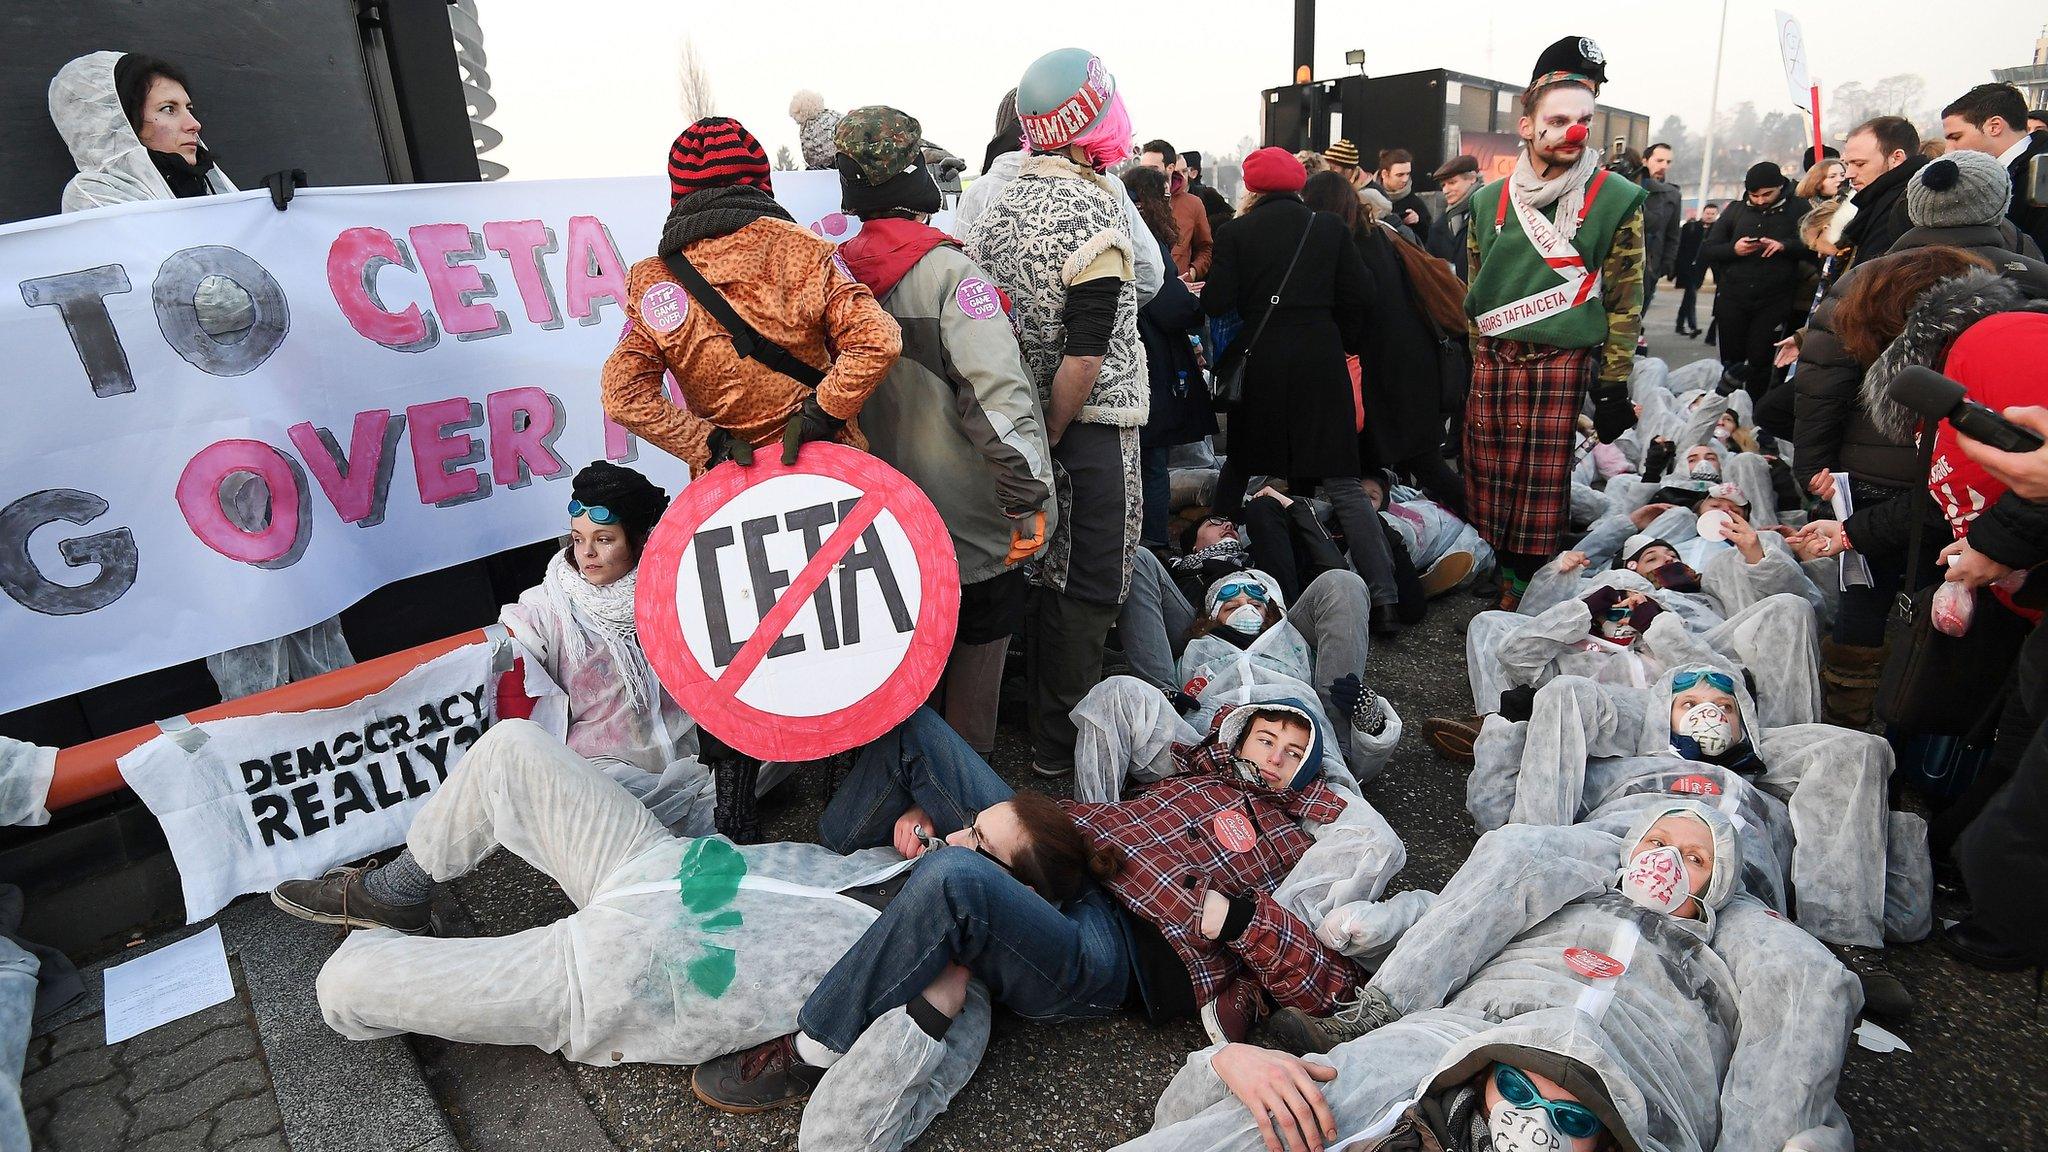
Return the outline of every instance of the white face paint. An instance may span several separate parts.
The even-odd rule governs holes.
[[[1640,853],[1623,871],[1619,887],[1623,895],[1641,906],[1664,915],[1674,915],[1689,899],[1691,886],[1682,855],[1677,847],[1667,845]]]
[[[1238,606],[1225,617],[1224,623],[1236,631],[1248,635],[1258,635],[1264,624],[1264,609],[1257,605],[1248,603]]]
[[[1701,701],[1685,711],[1673,728],[1676,734],[1688,737],[1695,741],[1705,755],[1714,756],[1726,751],[1734,742],[1734,721],[1730,713],[1718,704],[1708,701]]]
[[[1569,1147],[1570,1143],[1557,1131],[1546,1109],[1518,1109],[1504,1099],[1497,1102],[1490,1111],[1488,1122],[1494,1152],[1551,1152]]]

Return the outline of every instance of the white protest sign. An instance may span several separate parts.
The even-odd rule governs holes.
[[[189,923],[202,920],[242,893],[265,891],[284,879],[318,876],[330,867],[401,844],[416,813],[497,717],[493,651],[524,652],[507,637],[460,648],[417,667],[383,691],[334,709],[223,719],[199,725],[174,725],[119,760],[121,775],[163,825],[181,880]],[[559,737],[566,731],[566,699],[531,657],[525,659],[525,691],[540,700],[532,718]]]
[[[739,751],[766,760],[806,762],[866,743],[900,723],[927,698],[945,664],[957,626],[960,583],[950,536],[932,503],[912,482],[873,456],[833,443],[806,444],[795,465],[785,466],[771,445],[746,469],[730,462],[709,471],[674,501],[650,539],[640,564],[636,615],[642,646],[663,684],[700,726]]]
[[[1811,92],[1813,85],[1810,75],[1808,47],[1797,17],[1778,9],[1775,14],[1777,34],[1788,91],[1792,104],[1811,113]]]
[[[133,204],[0,226],[0,347],[6,348],[11,404],[0,426],[0,650],[32,656],[0,663],[0,713],[311,626],[391,582],[560,534],[570,477],[591,460],[632,461],[672,494],[689,481],[683,463],[642,446],[601,412],[600,369],[622,332],[627,268],[653,254],[670,203],[666,179],[654,177],[304,190],[280,213],[263,192]],[[777,172],[774,189],[797,223],[834,242],[858,234],[858,222],[840,213],[836,172]],[[234,281],[251,297],[249,329],[216,337],[194,299],[217,276]],[[230,493],[247,487],[269,514],[251,516]]]

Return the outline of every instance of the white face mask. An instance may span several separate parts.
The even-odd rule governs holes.
[[[1489,1113],[1488,1124],[1493,1149],[1497,1152],[1548,1152],[1569,1147],[1571,1143],[1557,1131],[1547,1111],[1541,1108],[1529,1109],[1517,1108],[1504,1099],[1497,1102]]]
[[[1731,435],[1731,430],[1723,426],[1718,425],[1712,430],[1712,435],[1715,440],[1723,442],[1727,441]]]
[[[1690,896],[1690,879],[1681,854],[1677,848],[1667,845],[1640,853],[1623,871],[1619,887],[1623,895],[1643,907],[1665,915],[1672,915],[1682,907]]]
[[[1682,713],[1674,729],[1676,734],[1688,737],[1697,743],[1704,754],[1714,756],[1725,752],[1735,741],[1733,717],[1718,704],[1708,701],[1700,701]]]
[[[1224,622],[1228,627],[1247,635],[1257,635],[1264,626],[1264,609],[1256,604],[1246,603],[1233,610],[1225,617]]]

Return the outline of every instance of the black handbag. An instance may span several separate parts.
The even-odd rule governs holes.
[[[1315,223],[1315,216],[1312,212],[1310,220],[1274,294],[1269,298],[1269,307],[1249,339],[1241,345],[1233,344],[1225,353],[1224,362],[1212,375],[1211,391],[1212,407],[1217,411],[1229,413],[1243,402],[1244,378],[1249,356],[1281,302],[1282,296]]]
[[[1883,668],[1875,710],[1886,723],[1911,732],[1942,736],[1968,736],[1977,731],[1988,710],[1997,707],[2004,694],[1997,690],[2012,670],[2030,629],[2027,622],[1982,588],[1977,589],[1972,624],[1962,637],[1951,636],[1934,627],[1931,611],[1933,596],[1943,582],[1937,582],[1909,595],[1901,591],[1898,604],[1908,615],[1911,630],[1905,649],[1896,650]],[[1909,533],[1907,580],[1919,573],[1924,516],[1914,516]],[[1920,455],[1922,475],[1930,470],[1935,431],[1931,426],[1923,432],[1926,442]],[[1922,487],[1902,495],[1898,499],[1931,499]]]

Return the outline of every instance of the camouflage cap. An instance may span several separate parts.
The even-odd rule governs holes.
[[[921,124],[915,117],[891,107],[875,105],[856,108],[842,116],[833,134],[836,152],[852,161],[861,179],[870,186],[882,184],[923,163]]]

